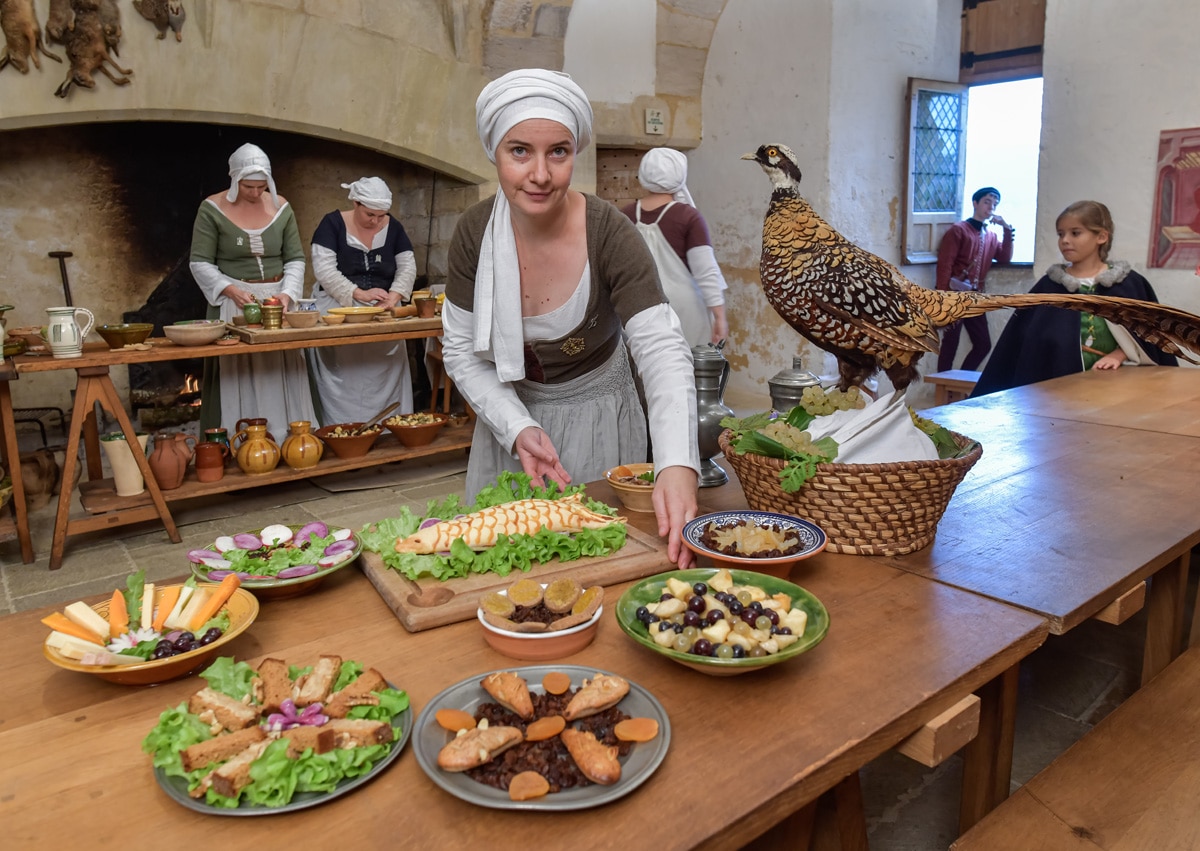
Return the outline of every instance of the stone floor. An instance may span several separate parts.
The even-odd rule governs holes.
[[[32,531],[38,560],[23,566],[16,542],[0,544],[0,613],[8,614],[107,592],[135,570],[145,567],[148,579],[164,579],[186,573],[185,550],[209,544],[219,535],[279,522],[300,523],[315,519],[356,527],[390,514],[403,504],[422,510],[428,500],[462,489],[464,461],[460,458],[422,463],[413,462],[322,479],[323,487],[307,482],[261,488],[205,501],[193,501],[174,513],[184,543],[172,545],[160,524],[150,523],[71,538],[62,568],[52,573],[47,568],[54,513],[54,503],[32,513]],[[1052,637],[1022,665],[1013,778],[1014,788],[1041,769],[1131,693],[1138,684],[1144,619],[1137,616],[1119,628],[1089,621],[1063,637]],[[877,851],[930,851],[947,848],[955,837],[961,764],[957,756],[930,770],[898,754],[888,753],[861,771],[871,847]]]

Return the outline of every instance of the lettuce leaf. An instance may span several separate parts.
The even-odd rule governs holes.
[[[158,723],[142,741],[142,750],[153,755],[153,766],[162,769],[168,776],[189,777],[189,773],[183,770],[180,752],[193,744],[205,741],[212,737],[209,726],[188,711],[187,701],[161,713]]]
[[[129,618],[129,623],[136,626],[140,624],[145,582],[145,570],[142,569],[126,578],[126,589],[123,593]]]
[[[257,676],[255,669],[245,662],[235,662],[233,657],[219,657],[199,675],[206,680],[211,688],[239,701],[252,695],[251,683]]]

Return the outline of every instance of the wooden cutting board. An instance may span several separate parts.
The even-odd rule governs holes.
[[[332,326],[318,324],[310,328],[294,328],[285,326],[279,329],[253,329],[228,323],[226,327],[244,342],[251,344],[269,342],[349,337],[404,331],[441,330],[441,318],[437,317],[424,319],[415,317],[399,319],[389,317],[362,323],[343,323]]]
[[[588,557],[564,563],[557,560],[534,566],[527,572],[516,571],[506,577],[493,574],[478,574],[442,581],[425,576],[415,582],[386,567],[378,554],[365,551],[361,554],[360,563],[364,572],[406,629],[415,632],[475,618],[480,598],[488,592],[506,589],[520,578],[530,577],[544,583],[560,577],[572,577],[584,586],[597,585],[607,586],[669,570],[673,567],[666,558],[666,542],[629,525],[625,547],[606,557]]]

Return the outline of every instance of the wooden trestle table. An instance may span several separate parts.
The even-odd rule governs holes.
[[[71,518],[72,488],[63,488],[59,493],[49,566],[52,571],[61,565],[68,536],[156,519],[160,520],[173,543],[182,540],[166,503],[191,498],[332,473],[464,448],[470,445],[471,426],[447,427],[431,445],[410,449],[402,446],[390,433],[382,435],[372,451],[361,458],[342,460],[330,453],[315,467],[295,471],[282,465],[270,474],[248,476],[233,468],[218,482],[200,483],[190,470],[182,487],[164,492],[159,488],[143,453],[133,452],[145,481],[145,492],[135,497],[117,497],[110,479],[103,479],[94,409],[96,401],[113,416],[130,445],[136,445],[136,431],[110,378],[111,367],[174,360],[242,355],[263,352],[436,337],[441,333],[440,318],[380,324],[379,331],[351,329],[350,335],[292,339],[282,332],[263,342],[183,347],[163,338],[150,338],[150,350],[110,349],[104,344],[85,344],[82,358],[66,359],[22,354],[0,369],[0,426],[4,455],[13,469],[15,533],[19,539],[25,564],[34,560],[19,465],[11,462],[18,457],[9,383],[23,375],[74,369],[78,378],[61,481],[73,482],[80,443],[84,444],[88,478],[78,489],[87,515]],[[13,533],[0,523],[0,541]]]
[[[671,739],[666,759],[640,788],[602,808],[538,814],[480,808],[450,795],[425,776],[409,746],[383,774],[349,794],[311,809],[254,819],[201,815],[180,806],[159,789],[141,741],[166,707],[178,705],[204,683],[195,677],[150,688],[123,687],[53,667],[40,653],[47,609],[0,617],[0,677],[8,694],[0,709],[0,816],[7,848],[71,847],[85,835],[89,848],[122,847],[149,835],[162,848],[202,844],[222,849],[303,846],[470,848],[741,848],[766,833],[758,848],[782,837],[803,848],[823,793],[836,797],[842,847],[866,847],[856,771],[974,691],[982,692],[980,744],[966,752],[965,791],[1004,789],[999,799],[973,800],[968,826],[1007,795],[1006,726],[1012,719],[1001,693],[1014,689],[1017,664],[1045,640],[1048,626],[1037,615],[861,558],[825,552],[797,565],[790,577],[827,605],[832,621],[826,640],[793,661],[742,676],[714,678],[685,668],[632,642],[621,632],[607,603],[594,643],[562,662],[620,674],[655,694],[669,716]],[[523,664],[499,655],[486,644],[477,621],[467,621],[414,633],[405,630],[365,577],[355,568],[341,571],[310,595],[263,603],[257,622],[228,646],[233,656],[253,662],[271,656],[302,664],[330,652],[376,667],[409,694],[418,715],[435,694],[458,682]],[[704,508],[744,505],[740,488],[733,483],[701,492]],[[652,515],[631,515],[631,522],[654,534]],[[594,483],[588,493],[613,501],[604,483]],[[614,604],[628,582],[606,590],[606,600]]]

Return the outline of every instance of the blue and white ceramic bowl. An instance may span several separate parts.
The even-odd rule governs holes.
[[[684,544],[698,556],[707,556],[715,566],[754,571],[785,578],[795,564],[822,551],[827,546],[827,536],[820,527],[810,521],[785,514],[745,509],[715,512],[698,517],[686,524],[682,534]],[[800,548],[796,552],[776,557],[761,557],[728,555],[709,548],[700,541],[707,529],[714,524],[718,526],[733,525],[741,522],[754,525],[772,526],[800,538]]]

